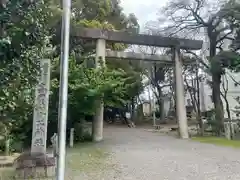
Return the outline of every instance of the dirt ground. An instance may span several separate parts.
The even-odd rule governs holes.
[[[107,160],[116,166],[110,167],[106,177],[104,175],[99,179],[110,180],[114,179],[117,180],[166,180],[193,180],[191,179],[200,180],[240,180],[240,151],[236,149],[224,147],[220,147],[209,144],[200,143],[189,140],[181,140],[174,137],[154,132],[148,131],[148,128],[138,128],[134,129],[128,128],[123,128],[109,127],[104,129],[105,133],[105,140],[99,146],[107,147],[111,153],[111,154]]]
[[[240,151],[237,149],[215,146],[214,145],[201,143],[190,140],[181,140],[167,134],[151,131],[152,127],[127,128],[126,126],[117,127],[109,126],[104,128],[104,141],[99,143],[91,144],[93,143],[76,145],[73,149],[68,149],[66,160],[66,180],[77,180],[81,179],[86,180],[194,180],[240,180]]]

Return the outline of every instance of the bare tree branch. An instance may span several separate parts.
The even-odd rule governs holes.
[[[185,52],[194,56],[198,62],[204,66],[204,67],[208,69],[211,67],[203,61],[197,54],[191,51],[187,50],[185,50]]]
[[[222,85],[223,93],[221,90],[220,93],[224,100],[225,101],[227,114],[229,119],[231,119],[230,108],[227,96],[229,86],[228,85],[228,80],[226,76],[226,74],[222,76]]]
[[[235,39],[227,36],[231,35],[233,33],[233,29],[231,29],[231,31],[223,35],[222,37],[218,38],[219,39],[215,42],[217,43],[221,42],[225,39],[233,40]]]
[[[232,80],[235,84],[236,85],[240,85],[240,82],[236,81],[235,79],[231,74],[227,72],[227,74]]]

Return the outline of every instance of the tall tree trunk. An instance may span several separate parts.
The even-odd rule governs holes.
[[[226,76],[227,75],[223,76],[222,77],[223,81],[222,82],[222,86],[223,92],[221,92],[221,94],[225,102],[226,106],[226,110],[228,117],[229,122],[230,120],[230,138],[233,139],[234,132],[234,128],[233,130],[232,127],[231,116],[229,103],[227,98],[228,88],[228,80]]]
[[[210,59],[211,65],[212,83],[212,94],[215,111],[216,130],[217,135],[220,135],[221,131],[222,131],[224,126],[223,125],[224,118],[223,105],[221,99],[221,90],[220,92],[221,78],[222,68],[219,62],[215,59],[214,58],[216,54],[216,46],[217,38],[213,35],[209,34],[210,44]]]
[[[171,96],[170,101],[170,111],[169,112],[171,112],[173,110],[175,110],[175,98],[174,89],[173,85],[174,87],[174,82],[172,78],[171,77],[170,82],[172,85],[170,87]]]
[[[134,121],[135,113],[135,97],[133,97],[131,101],[131,120]]]
[[[197,107],[197,120],[199,124],[200,130],[200,135],[203,136],[204,134],[204,126],[201,116],[200,101],[200,86],[199,82],[200,84],[199,79],[199,67],[197,64],[196,71],[196,79],[197,91],[196,89],[197,97],[197,105],[196,103]]]
[[[192,89],[195,88],[193,86],[191,87],[185,77],[184,80],[184,81],[186,85],[188,93],[189,93],[191,101],[193,108],[193,110],[197,113],[196,103],[197,105],[196,100],[194,97],[195,90],[194,89],[192,93]]]
[[[234,137],[234,128],[232,128],[232,121],[230,111],[229,103],[226,96],[225,97],[224,99],[226,104],[226,109],[229,121],[230,121],[230,138],[233,139]]]
[[[221,75],[214,75],[213,73],[212,77],[213,85],[213,91],[212,93],[215,111],[215,119],[217,126],[217,135],[221,135],[220,134],[223,128],[224,116],[223,109],[223,105],[221,99],[220,85],[221,83]]]
[[[230,119],[231,121],[231,116],[229,103],[227,98],[228,88],[229,88],[227,76],[225,75],[223,76],[222,77],[222,86],[223,92],[221,92],[221,94],[224,100],[226,105],[226,109],[229,121]]]
[[[222,93],[221,94],[224,100],[226,105],[226,109],[228,117],[228,119],[230,122],[230,138],[233,139],[233,132],[234,130],[232,128],[232,122],[231,118],[230,107],[227,97],[227,92],[228,91],[224,90],[226,92]]]
[[[2,39],[5,34],[5,26],[4,22],[0,22],[0,36]],[[3,11],[3,8],[7,8],[6,7],[7,0],[0,0],[0,12],[2,8]]]
[[[228,101],[227,98],[228,97],[224,97],[225,102],[226,106],[227,116],[228,114],[228,119],[231,120],[230,106]]]
[[[159,108],[160,116],[160,120],[164,120],[162,119],[164,115],[163,108],[164,103],[162,89],[160,85],[155,86],[157,87],[158,94],[157,101]]]

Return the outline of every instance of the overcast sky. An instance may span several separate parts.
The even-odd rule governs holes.
[[[161,7],[165,5],[168,0],[121,0],[121,4],[124,9],[124,12],[128,13],[126,14],[133,13],[134,13],[138,19],[140,25],[142,29],[145,24],[145,23],[149,21],[156,20],[157,18],[157,13]]]
[[[153,21],[157,20],[157,14],[160,8],[164,6],[168,0],[121,0],[121,4],[123,8],[125,13],[129,14],[130,13],[134,13],[136,16],[138,18],[141,29],[143,30],[145,23],[147,23],[149,21]],[[148,99],[148,93],[145,89],[145,91],[142,95],[142,98],[147,99]],[[150,92],[150,93],[152,97],[152,92]]]

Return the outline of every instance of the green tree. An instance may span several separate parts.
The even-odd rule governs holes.
[[[0,57],[1,61],[0,68],[1,75],[0,76],[0,116],[1,122],[5,127],[6,130],[5,135],[9,135],[27,120],[31,114],[33,105],[33,89],[37,81],[39,69],[39,60],[46,55],[46,50],[49,45],[49,30],[55,23],[56,18],[62,13],[53,7],[51,1],[36,1],[32,2],[15,0],[4,3],[1,0],[0,7]]]
[[[113,4],[111,0],[84,0],[80,1],[76,0],[72,2],[72,10],[73,14],[71,20],[72,23],[71,26],[72,31],[79,29],[77,28],[85,27],[105,29],[112,30],[118,30],[130,32],[135,33],[139,33],[139,25],[136,16],[133,14],[126,15],[123,11],[122,7],[120,6],[119,1],[114,2]],[[75,38],[71,38],[70,49],[77,53],[81,55],[86,54],[93,54],[95,50],[95,45],[93,42]],[[53,44],[60,48],[61,30],[60,32],[61,26],[61,22],[59,19],[58,25],[51,29],[54,36],[52,40]],[[108,48],[113,49],[125,49],[126,45],[115,43],[108,43]]]
[[[227,39],[233,40],[232,36],[234,31],[237,27],[237,23],[235,23],[235,18],[237,14],[235,10],[235,6],[239,6],[238,3],[233,0],[226,2],[228,3],[218,4],[217,8],[213,9],[210,2],[202,0],[193,0],[189,1],[180,0],[176,1],[171,1],[167,6],[162,12],[166,14],[169,20],[171,24],[167,29],[165,29],[168,34],[173,35],[180,34],[187,35],[185,34],[192,35],[190,34],[196,35],[200,31],[204,30],[209,40],[209,65],[201,61],[205,68],[207,68],[210,73],[212,77],[212,90],[213,100],[216,112],[216,118],[218,122],[219,130],[218,134],[222,128],[224,115],[223,112],[223,107],[221,99],[221,94],[220,90],[221,78],[224,73],[225,64],[216,57],[218,50],[222,51],[224,42]],[[208,13],[205,12],[209,9]]]
[[[68,109],[68,129],[69,129],[79,123],[83,123],[86,117],[94,115],[97,104],[95,103],[96,99],[103,98],[105,106],[118,107],[122,107],[128,103],[130,98],[131,98],[141,91],[139,90],[141,83],[140,79],[135,72],[131,74],[120,67],[114,69],[106,67],[102,67],[97,69],[93,68],[86,68],[84,63],[79,64],[74,56],[71,56],[69,63],[69,68]],[[56,60],[53,67],[52,76],[52,85],[51,89],[53,93],[51,94],[50,103],[50,111],[49,118],[53,121],[50,127],[49,133],[51,134],[56,131],[57,117],[58,98],[59,80],[59,71],[58,69],[60,61]]]

